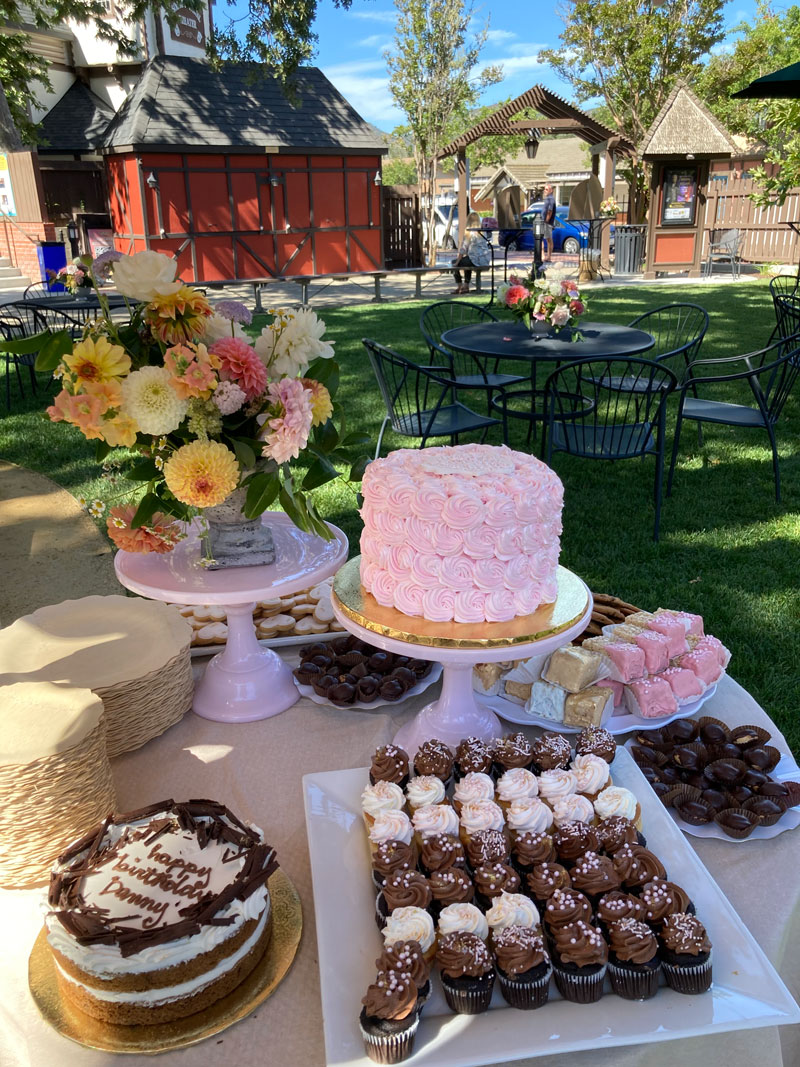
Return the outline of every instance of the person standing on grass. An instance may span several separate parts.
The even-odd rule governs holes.
[[[457,255],[453,263],[454,269],[454,279],[458,287],[453,291],[453,295],[468,293],[472,272],[471,267],[485,267],[491,264],[491,249],[489,243],[480,231],[481,222],[479,214],[473,211],[469,213],[467,218],[464,238],[459,247]],[[463,280],[460,268],[464,268]]]
[[[553,230],[556,214],[556,202],[553,193],[553,188],[552,184],[548,183],[544,187],[544,194],[542,216],[544,225],[543,242],[546,242],[546,254],[543,258],[544,262],[552,262],[553,240]]]

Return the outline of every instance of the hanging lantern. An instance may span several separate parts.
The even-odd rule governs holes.
[[[528,133],[524,145],[526,154],[529,159],[535,159],[538,150],[540,138],[538,132],[532,129]]]

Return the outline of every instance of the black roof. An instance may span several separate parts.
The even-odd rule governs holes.
[[[82,81],[75,81],[58,102],[43,119],[40,125],[42,141],[38,151],[45,153],[49,151],[74,152],[94,150],[101,144],[108,125],[115,113],[112,107],[97,96]]]
[[[144,69],[136,85],[109,126],[102,146],[109,149],[129,147],[159,149],[245,147],[313,150],[386,151],[383,141],[316,67],[305,67],[298,69],[294,85],[295,100],[287,99],[277,78],[264,74],[264,66],[251,63],[229,63],[218,73],[202,58],[157,56]]]

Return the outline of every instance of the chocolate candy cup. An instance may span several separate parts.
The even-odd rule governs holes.
[[[409,688],[400,681],[396,679],[387,679],[380,684],[379,693],[381,698],[385,700],[393,702],[400,699],[407,691]]]
[[[728,789],[729,796],[733,799],[735,805],[740,806],[753,797],[754,793],[749,787],[742,784],[737,784]]]
[[[728,796],[723,791],[712,788],[702,790],[701,797],[702,801],[710,807],[715,812],[719,812],[730,806],[730,802]]]
[[[300,650],[300,656],[301,660],[309,659],[315,655],[320,654],[329,656],[331,652],[335,652],[334,646],[338,642],[334,641],[329,644],[321,642],[317,642],[307,646],[303,646]],[[339,641],[346,640],[346,639],[338,639]]]
[[[358,700],[365,703],[368,703],[378,698],[379,683],[378,679],[372,674],[358,680],[356,687],[356,695]]]
[[[687,800],[679,799],[673,806],[682,819],[690,825],[703,825],[712,821],[716,814],[712,808],[701,800]]]
[[[697,723],[690,719],[679,719],[665,725],[662,729],[662,733],[665,738],[678,744],[685,744],[694,741],[698,734],[698,728]]]
[[[334,661],[333,657],[325,653],[316,653],[306,661],[312,663],[325,670],[331,666],[332,666]]]
[[[371,672],[376,673],[384,674],[389,672],[392,666],[392,658],[390,654],[379,650],[368,657],[367,664]]]
[[[369,675],[369,671],[365,661],[358,663],[351,667],[349,672],[351,676],[359,680],[363,679]]]
[[[715,818],[716,823],[726,835],[739,840],[747,838],[759,823],[758,818],[754,813],[743,808],[731,808],[718,813]]]
[[[636,763],[641,767],[649,764],[658,767],[660,767],[667,763],[669,758],[667,754],[658,750],[637,745],[631,746],[631,753]]]
[[[310,662],[302,662],[298,667],[294,669],[293,674],[297,681],[304,685],[311,685],[322,677],[324,672],[320,666],[309,661]]]
[[[769,732],[758,726],[747,724],[749,725],[740,726],[733,728],[729,731],[729,741],[735,744],[741,749],[745,749],[755,745],[764,745],[770,740],[771,736]]]
[[[428,675],[432,668],[432,662],[418,659],[410,659],[405,665],[414,672],[418,680],[420,680]]]
[[[667,789],[671,788],[670,783],[662,783],[657,770],[651,763],[640,768],[642,774],[647,782],[652,786],[656,784],[662,784],[666,785]]]
[[[727,788],[741,782],[747,770],[746,764],[742,760],[726,759],[717,759],[706,767],[707,775]]]
[[[783,783],[771,780],[760,787],[759,795],[768,797],[785,808],[791,805],[789,788]]]
[[[762,746],[757,745],[744,750],[741,758],[750,766],[767,774],[775,768],[780,760],[781,754],[779,750],[773,746],[767,745]]]
[[[666,806],[671,807],[677,802],[699,801],[702,792],[698,789],[689,785],[680,784],[675,786],[666,794],[662,797],[662,801]]]
[[[710,761],[718,759],[741,759],[742,755],[741,750],[731,742],[724,742],[713,746],[709,749]]]
[[[722,743],[727,740],[728,732],[728,727],[722,721],[709,717],[704,717],[697,721],[699,739],[708,744],[717,744]]]
[[[328,689],[325,695],[331,702],[338,706],[345,706],[353,703],[356,695],[356,687],[348,682],[338,682]]]
[[[389,677],[391,679],[395,679],[403,683],[408,688],[413,687],[417,682],[417,677],[413,671],[407,667],[401,666],[394,669]]]
[[[760,825],[765,826],[771,826],[778,822],[785,810],[782,804],[776,802],[772,799],[768,797],[754,797],[744,803],[744,808],[758,816]]]
[[[329,689],[339,683],[338,676],[331,674],[325,674],[311,685],[317,695],[326,696]]]
[[[658,781],[652,784],[653,791],[663,802],[663,799],[667,794],[671,792],[673,787],[666,783]]]
[[[705,744],[694,742],[677,746],[672,753],[672,762],[682,770],[695,771],[702,771],[708,761],[708,752]]]
[[[763,785],[770,781],[769,776],[763,772],[750,768],[746,773],[740,784],[746,787],[757,793]]]
[[[672,785],[679,784],[681,780],[680,775],[676,767],[669,766],[664,766],[659,769],[659,776],[662,781]]]

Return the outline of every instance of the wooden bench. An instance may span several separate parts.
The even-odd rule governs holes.
[[[343,272],[309,275],[288,276],[282,280],[291,281],[301,286],[301,304],[308,304],[308,294],[309,286],[324,282],[323,289],[335,281],[349,282],[361,278],[373,278],[374,290],[373,302],[379,302],[383,300],[380,283],[387,275],[387,271],[357,271],[355,272]]]
[[[464,268],[442,265],[432,266],[409,268],[400,268],[391,273],[396,274],[409,274],[415,277],[415,298],[422,299],[422,280],[423,276],[431,274],[453,273],[454,269],[471,270],[475,278],[475,293],[482,293],[481,277],[482,272],[491,270],[491,266]]]

